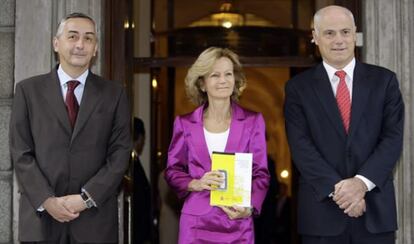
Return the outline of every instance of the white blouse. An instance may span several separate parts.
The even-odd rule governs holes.
[[[226,131],[219,133],[215,133],[209,132],[205,127],[204,130],[204,134],[209,153],[210,157],[211,156],[213,151],[220,152],[224,152],[227,142],[229,134],[229,129],[226,130]]]

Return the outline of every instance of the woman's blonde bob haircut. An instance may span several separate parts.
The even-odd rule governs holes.
[[[231,100],[237,101],[239,97],[244,89],[246,85],[246,79],[244,74],[242,71],[242,66],[240,62],[237,54],[230,50],[226,48],[210,47],[202,52],[199,56],[195,62],[188,71],[187,75],[185,79],[186,92],[188,97],[194,104],[198,106],[208,101],[207,93],[201,90],[204,80],[212,71],[213,66],[217,60],[223,57],[230,59],[233,64],[233,70],[235,81],[234,90],[231,96]]]

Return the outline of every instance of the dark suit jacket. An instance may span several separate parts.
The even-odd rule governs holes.
[[[19,224],[19,241],[34,241],[53,240],[59,237],[62,227],[66,224],[76,240],[82,242],[92,242],[117,241],[118,228],[117,195],[120,182],[127,167],[131,149],[130,130],[130,119],[127,98],[124,90],[120,84],[100,78],[90,72],[87,78],[76,124],[72,133],[57,74],[57,70],[53,69],[50,73],[30,78],[17,84],[13,103],[10,127],[10,146],[15,169],[19,185],[20,199]],[[82,187],[92,196],[98,207],[85,210],[74,221],[64,224],[57,222],[45,211],[40,213],[37,210],[48,197],[80,193]]]
[[[329,236],[338,234],[344,231],[347,223],[350,219],[328,196],[334,189],[334,185],[343,179],[360,174],[372,181],[376,186],[373,190],[367,193],[365,198],[367,209],[364,215],[366,227],[370,232],[377,233],[397,230],[395,197],[392,172],[395,165],[400,156],[402,145],[404,113],[404,107],[396,75],[387,69],[357,62],[355,67],[353,80],[352,107],[349,135],[346,135],[327,74],[322,64],[300,74],[289,81],[286,86],[285,116],[288,139],[294,162],[300,173],[299,179],[298,208],[298,229],[300,234]]]

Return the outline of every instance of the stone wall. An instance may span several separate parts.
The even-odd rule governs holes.
[[[14,47],[15,25],[15,0],[2,0],[0,3],[0,243],[12,243],[13,236],[12,225],[12,188],[13,190],[12,178],[13,172],[10,157],[8,139],[9,123],[11,108],[11,102],[13,91],[14,78],[13,74],[14,64]]]

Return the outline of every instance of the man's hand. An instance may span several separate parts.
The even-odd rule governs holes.
[[[189,183],[188,188],[189,191],[195,191],[212,190],[216,189],[224,180],[222,174],[218,171],[209,171],[211,172],[206,172],[201,179],[194,179]]]
[[[364,199],[362,199],[351,209],[352,208],[348,208],[343,212],[346,214],[350,217],[352,217],[356,218],[361,216],[365,213],[366,209],[366,204]]]
[[[75,219],[79,216],[79,213],[71,211],[64,206],[65,200],[63,197],[51,197],[47,199],[46,199],[44,203],[42,205],[49,214],[56,220],[62,223],[64,222],[68,222]]]
[[[336,203],[341,209],[353,209],[357,205],[360,200],[364,198],[367,188],[364,182],[360,179],[356,177],[352,177],[354,178],[349,178],[341,181],[335,185],[335,190],[333,199]]]
[[[251,208],[237,206],[229,207],[224,206],[220,206],[221,209],[227,214],[229,218],[233,220],[235,219],[246,218],[251,216],[252,212]]]
[[[72,195],[68,195],[63,197],[65,201],[63,204],[68,210],[74,213],[79,213],[86,209],[86,205],[82,198],[80,194],[76,194]]]

